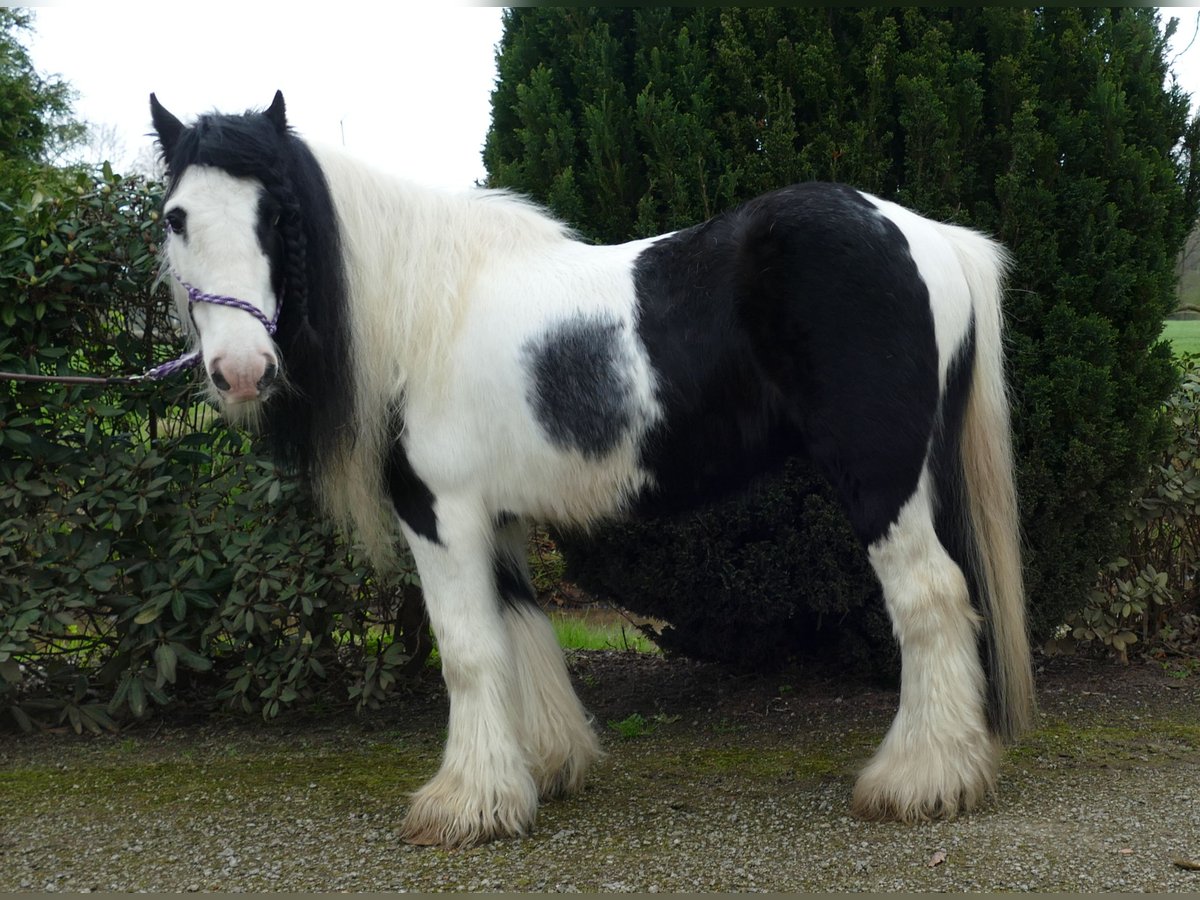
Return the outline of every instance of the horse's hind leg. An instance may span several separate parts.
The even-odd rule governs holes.
[[[514,706],[519,735],[541,796],[547,798],[572,793],[581,788],[587,771],[600,755],[599,741],[570,682],[563,654],[548,618],[538,609],[528,567],[528,536],[524,524],[515,520],[503,523],[497,530],[495,554],[497,584],[504,607],[503,616],[513,650]]]
[[[515,689],[510,633],[497,594],[492,559],[493,525],[474,503],[438,498],[435,534],[420,534],[407,525],[403,527],[418,569],[450,699],[448,734],[441,767],[434,777],[414,794],[401,835],[412,843],[464,848],[493,838],[526,834],[536,818],[538,790],[530,771],[512,701]]]
[[[971,606],[966,579],[935,534],[927,470],[887,533],[868,547],[870,561],[882,584],[888,610],[902,654],[900,708],[882,744],[859,778],[853,794],[853,812],[867,819],[893,819],[909,822],[949,816],[971,808],[993,788],[1000,750],[985,717],[985,678],[977,646],[980,619]]]

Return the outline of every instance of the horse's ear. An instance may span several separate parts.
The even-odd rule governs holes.
[[[281,134],[287,130],[286,113],[284,98],[281,90],[277,90],[274,96],[271,106],[266,110],[265,115],[276,127]]]
[[[185,126],[158,101],[154,93],[150,94],[150,104],[152,120],[162,152],[163,159],[169,170],[174,151]]]

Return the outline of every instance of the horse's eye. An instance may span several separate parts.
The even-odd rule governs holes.
[[[172,233],[183,236],[186,230],[186,211],[177,207],[168,211],[165,216],[167,228]]]

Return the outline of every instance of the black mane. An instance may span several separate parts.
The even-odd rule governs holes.
[[[193,125],[181,129],[170,147],[162,140],[163,156],[169,170],[168,197],[184,172],[192,165],[212,166],[237,177],[255,178],[265,188],[259,211],[259,237],[271,260],[272,276],[280,308],[276,341],[281,354],[284,383],[268,397],[264,407],[264,431],[276,461],[289,470],[312,475],[350,437],[354,395],[348,362],[349,342],[346,277],[337,216],[324,174],[309,148],[283,123],[282,98],[277,98],[278,111],[202,115]]]

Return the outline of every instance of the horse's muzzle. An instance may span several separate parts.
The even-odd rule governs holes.
[[[213,385],[220,393],[223,399],[230,402],[244,402],[259,399],[265,394],[278,377],[278,364],[272,359],[265,356],[246,364],[238,365],[229,363],[219,358],[213,361],[208,374]]]

